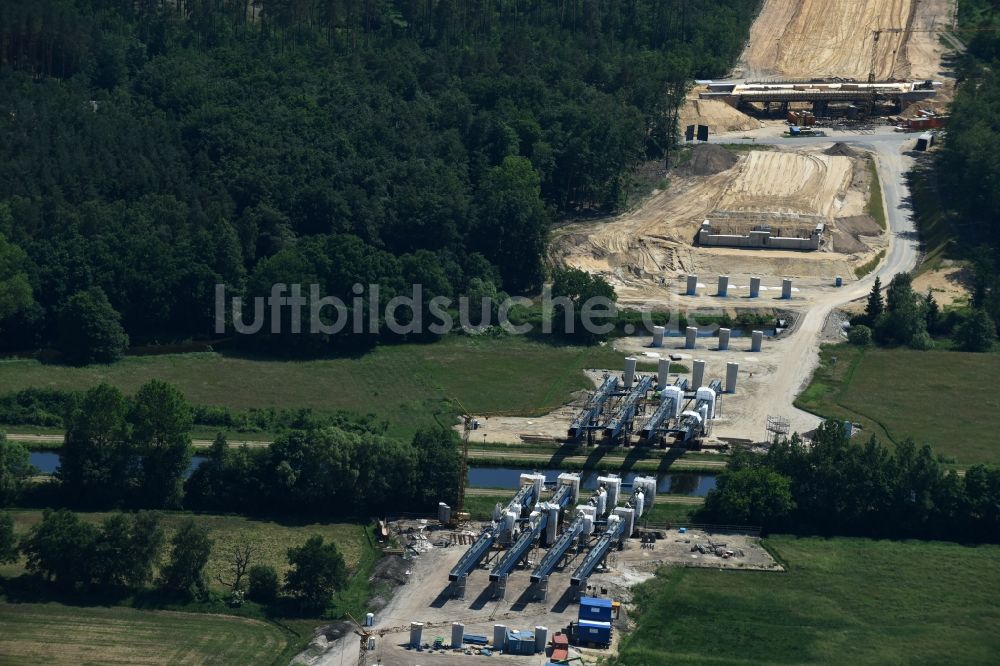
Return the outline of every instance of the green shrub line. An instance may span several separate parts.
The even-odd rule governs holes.
[[[858,279],[862,279],[863,278],[876,269],[886,256],[886,250],[882,249],[871,260],[862,265],[855,268],[855,274]]]
[[[883,231],[887,229],[887,223],[883,197],[878,170],[874,160],[870,158],[867,161],[868,169],[871,176],[871,184],[868,201],[866,202],[865,212],[872,217]]]

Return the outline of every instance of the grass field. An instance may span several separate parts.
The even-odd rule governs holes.
[[[458,398],[473,413],[514,412],[528,416],[541,415],[564,403],[572,392],[590,386],[581,369],[593,367],[619,368],[624,357],[607,346],[582,347],[550,345],[515,336],[498,339],[451,336],[432,344],[411,344],[380,347],[362,357],[301,361],[253,359],[211,352],[125,358],[114,365],[97,365],[78,368],[46,364],[31,360],[0,360],[0,384],[6,392],[32,387],[83,390],[104,381],[131,393],[148,380],[161,379],[179,387],[191,403],[243,409],[275,407],[311,408],[323,414],[343,409],[358,414],[371,414],[390,423],[390,434],[403,436],[435,423],[435,416],[447,423],[456,411],[450,400]]]
[[[165,664],[285,664],[291,655],[286,652],[290,646],[289,635],[276,625],[262,621],[228,616],[160,611],[141,611],[128,608],[84,608],[54,604],[10,604],[0,602],[0,664],[58,664],[62,665],[105,664],[152,665]]]
[[[821,363],[809,386],[796,403],[801,408],[826,417],[849,419],[862,424],[866,434],[873,432],[885,440],[896,442],[911,436],[919,445],[930,444],[942,458],[965,466],[978,463],[1000,464],[1000,396],[989,388],[1000,371],[1000,354],[978,354],[944,351],[914,351],[906,349],[862,349],[846,345],[824,346],[821,355]]]
[[[765,545],[786,565],[787,573],[681,568],[664,568],[637,592],[642,606],[637,630],[624,640],[618,664],[637,666],[677,664],[995,664],[1000,648],[1000,608],[994,591],[1000,588],[1000,546],[965,547],[947,543],[780,537],[767,538]]]
[[[168,540],[180,522],[189,517],[208,529],[213,542],[212,553],[206,569],[210,587],[218,591],[227,589],[216,579],[220,575],[224,575],[227,567],[226,556],[227,546],[241,534],[246,534],[259,550],[257,563],[272,565],[282,577],[287,568],[287,548],[303,544],[312,534],[322,535],[325,539],[334,541],[342,554],[348,567],[353,571],[358,567],[366,550],[366,539],[363,526],[355,524],[317,524],[285,525],[272,522],[253,520],[237,516],[172,514],[166,513],[162,520]],[[41,520],[41,512],[36,510],[8,510],[15,520],[15,533],[20,534],[25,532]],[[24,561],[0,566],[0,575],[10,577],[23,573]],[[81,517],[89,522],[98,523],[109,514],[101,513],[80,513]]]

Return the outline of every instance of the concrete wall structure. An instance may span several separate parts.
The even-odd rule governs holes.
[[[755,249],[780,249],[810,251],[819,250],[825,227],[824,223],[818,223],[807,238],[776,236],[772,236],[769,229],[758,229],[751,231],[746,235],[712,233],[712,229],[710,220],[705,220],[699,232],[698,241],[701,246],[724,247],[733,247]],[[720,292],[722,285],[720,276]]]

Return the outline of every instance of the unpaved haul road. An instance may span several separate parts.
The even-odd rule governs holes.
[[[763,433],[768,414],[789,416],[793,431],[806,432],[820,424],[820,418],[793,407],[794,400],[806,387],[817,365],[821,333],[832,311],[869,293],[877,275],[886,286],[895,274],[914,270],[920,257],[919,243],[910,205],[908,189],[904,177],[915,161],[905,152],[913,149],[916,138],[913,134],[896,133],[890,128],[879,128],[873,135],[831,131],[828,137],[788,138],[777,135],[779,128],[769,127],[758,131],[714,137],[712,143],[749,143],[748,136],[757,143],[783,146],[820,145],[841,142],[862,150],[871,151],[875,156],[887,215],[889,240],[886,257],[878,269],[861,280],[846,283],[844,287],[821,297],[802,313],[789,337],[782,341],[782,361],[770,379],[767,389],[752,396],[753,408],[747,410],[750,421],[739,424],[741,431]]]

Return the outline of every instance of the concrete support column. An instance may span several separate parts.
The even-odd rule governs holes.
[[[658,376],[657,389],[662,390],[666,387],[669,380],[669,367],[670,363],[668,359],[660,358],[658,364]]]
[[[653,332],[653,340],[652,347],[662,347],[665,331],[665,327],[661,326],[655,326]]]
[[[761,281],[760,277],[752,277],[750,281],[749,298],[758,298],[760,289]]]
[[[719,338],[718,348],[720,351],[724,351],[728,350],[730,341],[731,334],[731,330],[727,328],[720,328],[719,333]]]
[[[454,599],[464,600],[467,586],[467,575],[462,575],[457,580],[452,583],[452,594]]]
[[[692,383],[688,390],[695,391],[703,385],[706,365],[706,361],[698,359],[693,361],[692,378]]]
[[[762,348],[763,332],[761,331],[752,331],[752,337],[751,352],[760,352]]]
[[[739,364],[735,362],[727,362],[727,368],[725,388],[725,392],[731,394],[736,392],[736,389],[738,377]]]
[[[718,287],[717,296],[722,297],[726,297],[728,292],[729,276],[719,276],[718,281]]]
[[[691,296],[697,296],[697,289],[698,275],[687,275],[687,286],[686,295]]]
[[[787,300],[792,298],[792,280],[787,278],[782,280],[782,294],[781,298]]]
[[[687,327],[686,332],[686,337],[685,348],[690,349],[694,349],[696,346],[697,335],[698,331],[697,327]]]

